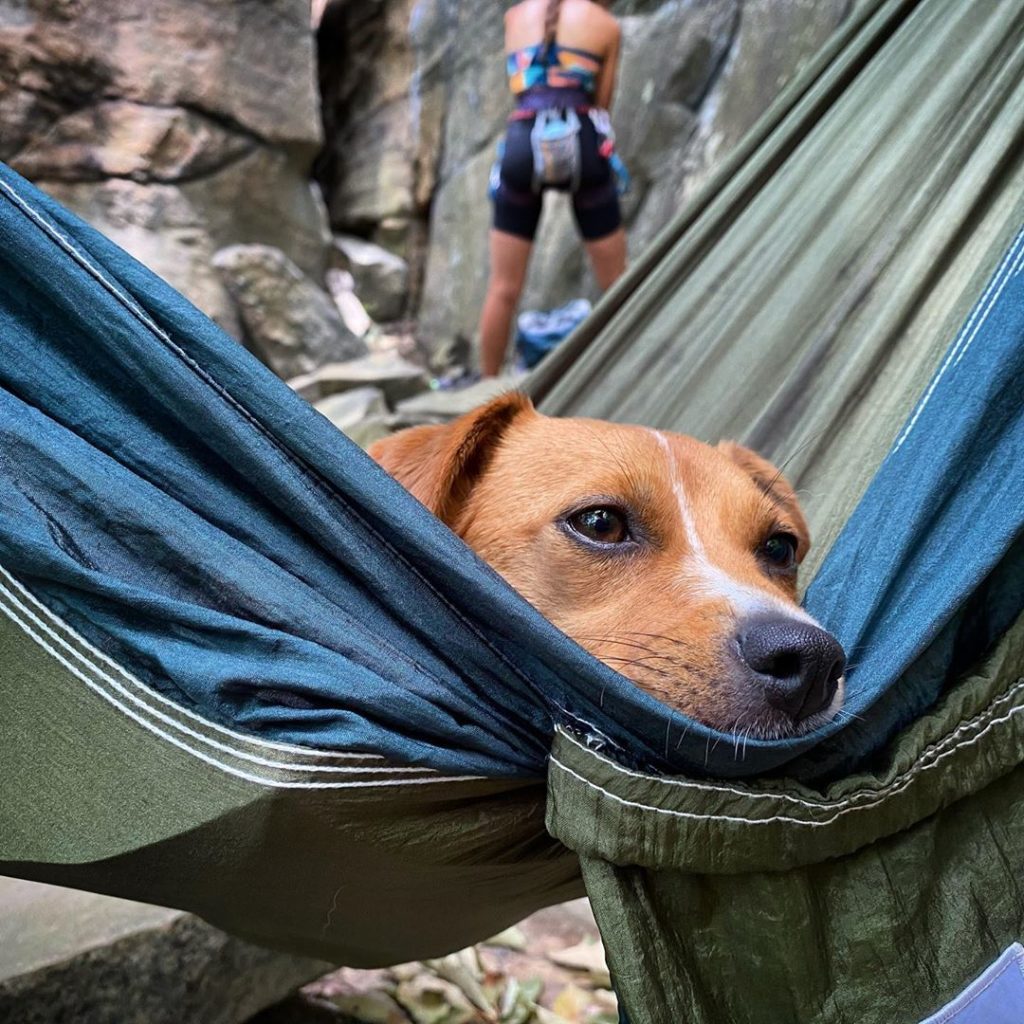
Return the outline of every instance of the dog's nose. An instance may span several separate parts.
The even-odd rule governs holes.
[[[742,623],[738,636],[739,651],[746,665],[760,676],[766,698],[769,703],[800,721],[827,707],[832,700],[845,667],[845,654],[840,644],[826,631],[810,623],[782,615],[773,615],[748,619]]]

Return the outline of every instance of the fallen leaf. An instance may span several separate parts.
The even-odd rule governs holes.
[[[553,1000],[551,1008],[555,1013],[572,1022],[578,1022],[582,1020],[583,1014],[590,1004],[590,995],[582,989],[574,985],[567,985]]]
[[[416,1024],[469,1024],[478,1019],[475,1009],[461,990],[456,986],[432,974],[424,972],[414,977],[400,982],[394,996]]]
[[[378,992],[370,992],[361,994],[339,995],[331,998],[330,1002],[347,1017],[362,1024],[407,1024],[408,1017],[389,995]]]
[[[538,1006],[535,1011],[535,1016],[536,1024],[576,1024],[576,1022],[567,1020],[556,1013],[543,1007]]]
[[[557,965],[588,974],[594,985],[603,988],[610,988],[611,981],[603,947],[600,942],[584,940],[576,945],[560,950],[551,951],[547,954],[549,959]]]
[[[425,965],[439,977],[458,987],[473,1005],[484,1012],[493,1014],[496,1008],[483,987],[484,972],[482,968],[475,948],[470,947],[445,957],[426,961]]]
[[[527,947],[527,940],[522,930],[517,925],[504,930],[481,944],[487,946],[505,948],[519,952],[525,951]]]

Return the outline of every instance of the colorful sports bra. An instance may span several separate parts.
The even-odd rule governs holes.
[[[603,63],[603,57],[585,50],[561,45],[556,42],[549,44],[543,42],[514,51],[507,55],[507,69],[510,87],[516,96],[538,86],[579,89],[592,95],[596,91],[597,77]]]

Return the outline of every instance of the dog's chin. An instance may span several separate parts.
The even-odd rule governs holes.
[[[845,696],[845,677],[840,677],[833,697],[827,707],[797,722],[788,714],[759,701],[752,702],[748,694],[732,699],[720,692],[714,701],[706,700],[695,706],[689,701],[676,699],[686,688],[678,687],[675,695],[660,680],[654,685],[642,679],[634,678],[636,685],[691,718],[715,730],[732,735],[740,742],[751,739],[766,740],[781,740],[794,738],[814,732],[836,718],[841,712]]]
[[[715,723],[716,728],[745,737],[769,740],[791,739],[809,734],[826,725],[838,716],[842,709],[845,693],[845,678],[841,677],[837,684],[835,694],[827,707],[797,722],[790,716],[771,707],[765,707],[760,713],[748,711],[726,727],[719,723]]]

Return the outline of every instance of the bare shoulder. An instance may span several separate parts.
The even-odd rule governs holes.
[[[524,18],[534,18],[542,9],[545,5],[545,0],[521,0],[507,9],[504,15],[504,20],[506,24],[519,22]]]
[[[529,8],[534,5],[532,0],[521,0],[521,2],[515,4],[505,11],[503,18],[506,28],[513,26],[519,23]]]
[[[617,18],[606,8],[600,4],[591,2],[590,6],[595,7],[594,17],[609,31],[614,32],[617,36],[621,31],[620,24]]]
[[[592,0],[563,0],[563,6],[571,8],[574,15],[573,19],[578,24],[586,25],[590,32],[596,35],[608,44],[612,44],[619,38],[621,30],[618,19],[606,9],[604,5],[597,3]]]

